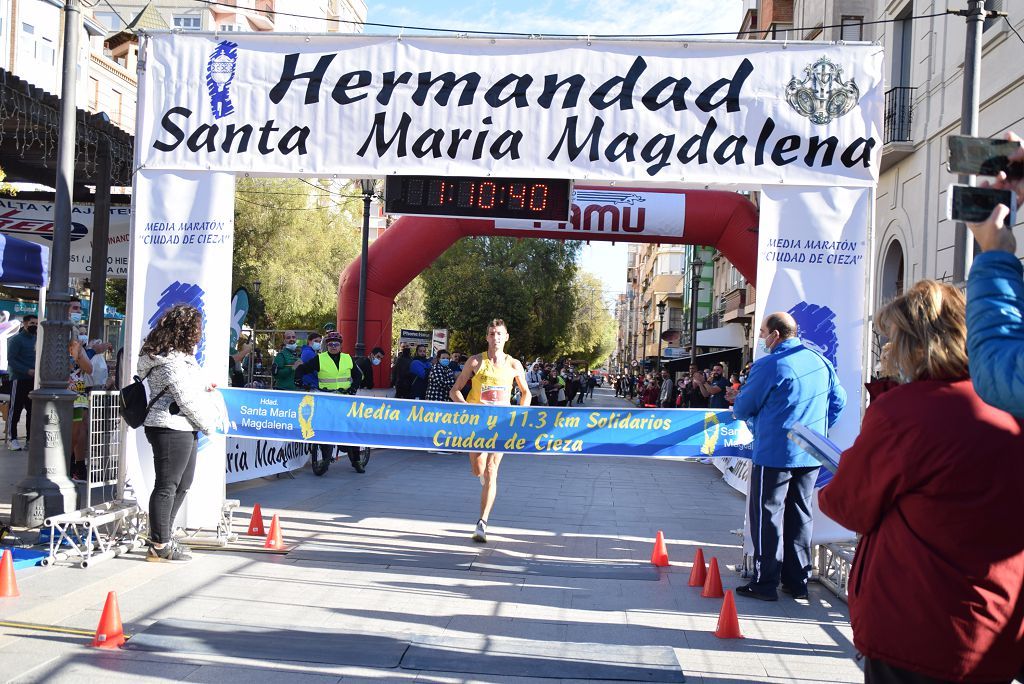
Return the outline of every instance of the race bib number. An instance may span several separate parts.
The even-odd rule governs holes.
[[[480,402],[483,404],[509,404],[508,392],[506,387],[500,386],[496,386],[482,385],[480,392]]]

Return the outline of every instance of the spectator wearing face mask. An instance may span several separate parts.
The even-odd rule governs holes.
[[[290,330],[284,332],[284,343],[275,357],[273,365],[274,388],[281,390],[299,390],[295,382],[295,367],[301,360],[298,349],[296,332]]]
[[[31,414],[31,403],[29,396],[34,384],[36,343],[38,323],[37,316],[27,315],[23,318],[21,331],[8,340],[8,365],[12,380],[11,391],[11,405],[6,426],[10,449],[19,450],[23,447],[17,438],[17,425],[24,409],[26,415],[26,439],[30,436]]]
[[[451,401],[449,393],[457,377],[451,367],[450,354],[447,349],[441,349],[436,353],[428,375],[428,383],[425,398],[430,401]]]

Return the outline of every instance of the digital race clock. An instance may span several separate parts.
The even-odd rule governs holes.
[[[571,181],[567,179],[529,179],[472,177],[417,176],[387,176],[385,187],[385,211],[390,214],[422,215],[498,219],[515,219],[541,221],[568,221],[571,207]]]

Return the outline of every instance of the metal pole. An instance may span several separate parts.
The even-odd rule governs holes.
[[[700,270],[695,268],[692,273],[690,307],[690,328],[691,340],[690,371],[692,372],[697,369],[697,303],[700,284]]]
[[[366,353],[365,338],[365,316],[368,262],[368,249],[370,208],[372,195],[364,189],[363,200],[363,215],[362,238],[358,297],[356,340],[354,349],[356,357],[365,357]]]
[[[12,498],[11,515],[12,524],[21,527],[40,527],[46,518],[74,510],[76,503],[75,488],[67,476],[67,450],[71,444],[72,407],[75,393],[67,388],[69,369],[68,345],[70,338],[69,304],[72,294],[69,289],[70,242],[76,142],[77,111],[75,102],[78,43],[81,19],[77,0],[66,0],[64,10],[64,28],[61,103],[57,157],[53,241],[51,249],[50,284],[45,307],[46,320],[41,322],[43,342],[39,365],[40,387],[30,394],[35,419],[31,425],[29,456],[26,476],[17,486]]]
[[[961,135],[978,136],[978,115],[980,103],[980,74],[983,25],[986,13],[984,0],[967,0],[968,7],[966,11],[957,13],[966,17],[967,26],[964,71],[961,122]],[[957,221],[955,228],[954,259],[954,282],[962,285],[966,280],[973,260],[974,240],[965,224]],[[959,175],[958,183],[974,186],[977,180],[974,176]]]
[[[659,312],[659,324],[658,347],[658,361],[657,368],[660,374],[662,366],[662,340],[663,328],[664,310],[663,306]]]
[[[647,351],[646,347],[647,341],[647,328],[648,324],[646,319],[642,321],[643,333],[643,339],[641,351],[641,365],[643,372],[646,372],[646,367]]]
[[[94,221],[92,233],[92,247],[90,281],[91,289],[89,332],[90,341],[94,339],[103,338],[103,332],[109,232],[111,171],[111,146],[109,138],[102,134],[97,147],[97,181],[95,194]]]

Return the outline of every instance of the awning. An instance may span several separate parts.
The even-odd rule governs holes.
[[[738,372],[742,366],[742,348],[731,348],[697,355],[697,367],[703,369],[708,369],[716,363],[721,363],[727,366],[729,373]],[[684,372],[690,367],[690,357],[663,361],[663,367],[673,373]]]
[[[721,327],[697,331],[697,347],[728,347],[730,348],[743,347],[746,341],[746,337],[743,324],[730,323]]]

